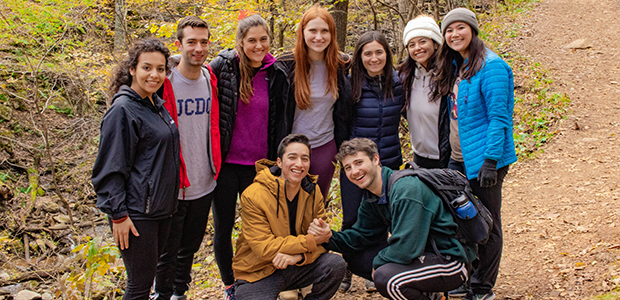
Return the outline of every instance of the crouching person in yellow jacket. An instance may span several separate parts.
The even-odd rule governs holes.
[[[240,201],[241,207],[242,231],[237,242],[237,252],[233,259],[233,268],[235,277],[236,299],[275,300],[281,291],[298,289],[312,285],[312,290],[304,299],[330,299],[336,292],[345,272],[345,263],[341,256],[327,252],[321,244],[328,241],[332,232],[328,232],[321,236],[308,234],[308,229],[314,218],[326,219],[322,195],[316,183],[318,176],[309,175],[310,159],[310,145],[307,137],[300,134],[290,134],[282,140],[277,151],[277,162],[262,160],[256,162],[257,174],[253,183],[243,193]]]

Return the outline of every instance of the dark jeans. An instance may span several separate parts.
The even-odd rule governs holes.
[[[183,295],[189,288],[191,281],[191,271],[194,255],[199,249],[203,239],[207,225],[209,213],[213,197],[213,192],[194,200],[179,200],[177,213],[172,218],[171,233],[167,243],[165,252],[160,256],[157,271],[155,283],[155,291],[157,295],[157,299],[169,299],[173,294],[179,296]]]
[[[474,271],[471,277],[471,288],[474,294],[483,294],[490,293],[495,285],[499,269],[503,245],[503,240],[501,220],[501,213],[502,191],[503,182],[510,168],[506,166],[497,170],[497,184],[488,188],[481,188],[477,179],[468,180],[475,196],[477,196],[490,212],[493,220],[493,227],[490,234],[489,240],[483,245],[479,245],[478,250],[478,260],[473,262]]]
[[[128,278],[125,293],[122,300],[141,300],[148,299],[151,288],[156,272],[158,259],[160,255],[164,250],[170,230],[172,217],[167,219],[154,221],[148,220],[131,220],[139,234],[138,238],[129,232],[129,248],[120,251],[124,262]],[[112,225],[110,220],[110,227]]]
[[[234,283],[234,276],[232,268],[233,249],[232,244],[232,231],[235,223],[237,199],[243,192],[253,181],[256,174],[255,165],[244,165],[224,163],[222,166],[219,174],[213,204],[213,215],[215,231],[213,239],[214,247],[214,254],[220,273],[222,281],[225,285],[230,285]]]
[[[380,251],[388,246],[387,238],[388,236],[387,231],[380,243],[370,247],[363,251],[357,252],[353,252],[343,253],[343,257],[348,265],[348,269],[354,274],[369,280],[372,280],[372,275],[373,261],[376,256]]]
[[[430,299],[423,293],[432,292],[445,292],[454,289],[458,287],[467,280],[467,271],[464,263],[444,258],[434,253],[426,253],[407,265],[392,263],[385,264],[377,269],[374,275],[374,281],[377,288],[381,295],[389,299],[405,299],[414,300],[418,299],[425,300]]]
[[[272,300],[276,299],[281,291],[299,289],[313,284],[311,293],[307,295],[304,299],[309,300],[323,300],[331,299],[336,292],[345,272],[346,265],[341,256],[331,253],[323,253],[317,260],[310,264],[302,266],[289,266],[285,269],[279,269],[267,277],[252,283],[242,280],[235,281],[235,297],[239,300]]]
[[[493,220],[493,227],[490,234],[489,240],[483,245],[478,245],[478,258],[473,263],[473,272],[471,276],[471,289],[474,294],[485,294],[490,293],[495,285],[499,269],[503,245],[503,238],[501,222],[501,216],[502,188],[504,179],[510,167],[506,166],[497,170],[497,184],[489,188],[481,188],[477,178],[468,180],[473,192],[480,200],[490,212]],[[460,163],[450,159],[449,168],[460,171],[465,174],[464,163]]]
[[[332,140],[324,145],[311,149],[311,160],[309,173],[313,175],[319,175],[317,183],[323,196],[325,205],[327,206],[329,198],[328,194],[335,169],[335,156],[337,153],[336,141]]]
[[[459,162],[452,159],[449,160],[448,169],[456,170],[460,172],[465,175],[465,169],[464,162]]]
[[[430,169],[435,169],[440,167],[440,161],[437,159],[432,159],[419,156],[418,155],[414,153],[414,162],[419,166],[423,168]]]

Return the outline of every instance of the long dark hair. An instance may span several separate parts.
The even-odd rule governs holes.
[[[127,56],[118,64],[112,72],[108,93],[110,97],[110,105],[114,102],[113,97],[118,91],[122,85],[126,85],[131,86],[133,77],[130,73],[131,69],[136,69],[140,55],[143,53],[159,52],[163,54],[167,63],[170,53],[169,49],[160,41],[156,39],[144,39],[136,42],[130,49]],[[166,73],[168,70],[168,66],[166,63]]]
[[[409,105],[413,82],[415,78],[415,73],[418,68],[416,62],[409,53],[408,46],[406,46],[408,55],[406,59],[399,65],[399,75],[403,80],[403,88],[405,100],[405,104],[402,110],[406,110]],[[432,96],[433,90],[435,89],[436,83],[434,79],[436,70],[436,66],[435,64],[438,52],[437,45],[435,41],[430,38],[427,38],[432,42],[435,49],[433,54],[429,58],[427,62],[427,69],[431,77],[430,83],[431,87],[431,91],[428,97],[430,102],[434,102],[438,99]]]
[[[353,102],[358,102],[361,96],[362,87],[364,80],[370,77],[362,62],[362,51],[364,46],[375,41],[382,45],[383,48],[386,55],[386,62],[383,68],[383,75],[384,81],[382,85],[384,98],[392,97],[393,74],[394,66],[393,68],[392,53],[387,40],[383,34],[377,31],[368,31],[360,37],[355,47],[351,72],[351,78],[352,98]]]
[[[249,58],[248,58],[243,49],[242,44],[243,40],[250,29],[258,26],[263,28],[269,37],[271,36],[268,24],[266,22],[260,15],[256,14],[241,19],[237,27],[235,47],[235,50],[239,58],[240,84],[239,92],[241,100],[246,104],[248,104],[250,99],[254,94],[254,89],[252,85],[252,81],[255,74]]]
[[[457,77],[457,71],[462,69],[461,79],[468,80],[472,77],[483,67],[485,56],[485,46],[483,41],[478,37],[478,33],[470,27],[472,34],[472,38],[469,45],[469,54],[467,63],[463,65],[464,60],[460,53],[450,48],[446,42],[440,47],[437,60],[437,74],[435,78],[436,84],[433,89],[433,100],[448,95],[452,92],[455,81]]]

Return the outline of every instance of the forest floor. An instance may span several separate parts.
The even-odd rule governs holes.
[[[498,280],[494,290],[499,299],[582,299],[608,292],[618,285],[620,278],[620,143],[620,120],[616,118],[620,112],[620,48],[617,40],[620,26],[620,0],[544,0],[518,20],[524,33],[512,50],[537,62],[546,68],[560,87],[560,92],[567,94],[572,101],[571,114],[559,124],[557,135],[536,158],[519,162],[511,168],[503,188],[503,216],[504,250]],[[365,293],[363,279],[355,278],[354,291],[346,294],[338,293],[333,299],[345,300],[382,298],[378,295]],[[569,49],[565,46],[579,39],[585,39],[589,47],[585,49]],[[609,298],[620,298],[620,293]]]

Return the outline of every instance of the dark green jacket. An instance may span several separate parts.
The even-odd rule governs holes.
[[[382,167],[383,196],[378,197],[366,190],[359,209],[357,221],[352,228],[339,232],[334,232],[325,248],[341,253],[362,251],[370,246],[379,243],[387,230],[391,235],[388,240],[389,246],[380,251],[373,261],[373,268],[376,269],[387,263],[410,264],[413,260],[427,252],[434,252],[431,242],[431,238],[435,240],[439,252],[444,256],[449,256],[460,262],[467,262],[466,252],[462,245],[453,236],[458,228],[450,212],[445,209],[440,198],[422,182],[416,177],[405,177],[397,181],[393,186],[387,197],[388,202],[383,204],[375,204],[384,202],[387,183],[393,171],[386,167]],[[375,205],[391,221],[389,225],[385,223],[382,215],[376,210]]]

